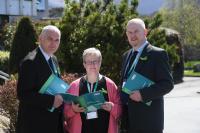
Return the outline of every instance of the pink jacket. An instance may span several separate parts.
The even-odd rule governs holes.
[[[109,100],[110,101],[114,103],[114,105],[111,111],[110,112],[109,124],[108,133],[118,133],[118,123],[119,117],[121,114],[121,104],[120,100],[119,91],[117,88],[117,87],[114,82],[110,79],[106,77],[106,81],[107,89]],[[67,104],[65,104],[64,113],[66,121],[65,125],[66,129],[69,133],[81,133],[82,125],[80,114],[81,113],[76,113],[72,110],[71,105]],[[80,78],[71,83],[69,88],[68,93],[70,93],[77,96],[79,95],[79,84]]]

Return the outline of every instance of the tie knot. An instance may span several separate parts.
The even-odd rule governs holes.
[[[134,51],[133,54],[133,55],[137,55],[138,51]]]
[[[138,53],[138,51],[134,51],[132,54],[130,61],[133,62],[136,57]]]
[[[52,64],[52,59],[51,56],[48,60],[48,62]]]

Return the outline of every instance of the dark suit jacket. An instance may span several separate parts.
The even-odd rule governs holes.
[[[131,132],[136,129],[143,130],[161,130],[163,129],[164,121],[164,106],[163,95],[167,94],[169,92],[173,89],[173,81],[170,70],[167,53],[162,49],[160,48],[155,47],[149,44],[144,48],[144,49],[142,53],[135,69],[135,71],[155,82],[155,84],[147,88],[141,89],[140,92],[144,102],[152,101],[151,106],[148,106],[141,102],[135,102],[130,99],[128,101],[129,126]],[[130,50],[125,53],[123,57],[122,70],[122,79],[123,79],[126,63],[127,65],[127,57],[131,51],[132,50]],[[146,60],[142,60],[141,57],[144,58],[144,57],[148,58]]]
[[[20,67],[17,88],[17,93],[19,101],[19,109],[18,114],[17,127],[16,129],[17,133],[63,133],[62,122],[62,108],[55,109],[54,112],[49,112],[48,109],[50,109],[53,105],[54,100],[54,96],[50,95],[43,94],[39,94],[38,92],[42,86],[51,74],[52,73],[50,68],[39,48],[36,48],[36,49],[27,55],[22,62],[22,63]],[[54,61],[56,65],[58,65],[55,57],[53,57],[53,61]]]

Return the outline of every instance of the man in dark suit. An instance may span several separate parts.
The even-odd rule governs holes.
[[[58,65],[56,58],[53,54],[56,52],[59,46],[61,33],[57,27],[51,25],[47,25],[49,26],[44,27],[39,37],[39,47],[34,50],[27,55],[23,60],[20,66],[18,81],[17,88],[17,94],[19,101],[19,107],[17,123],[16,132],[19,133],[63,133],[63,119],[62,112],[63,98],[59,95],[54,95],[40,94],[39,91],[42,86],[52,73],[57,74],[55,75],[60,76]],[[53,112],[49,111],[54,108]]]
[[[146,77],[156,83],[152,85],[133,92],[129,95],[127,95],[122,92],[122,100],[124,104],[124,116],[128,116],[128,133],[162,133],[164,126],[164,103],[163,96],[169,92],[173,89],[173,80],[171,75],[169,66],[167,53],[163,49],[153,46],[148,42],[146,37],[147,33],[144,22],[140,18],[136,18],[129,21],[126,28],[126,33],[129,42],[132,47],[133,48],[124,53],[123,57],[122,68],[122,88],[125,83],[131,72],[135,71]],[[124,120],[121,124],[123,125]]]

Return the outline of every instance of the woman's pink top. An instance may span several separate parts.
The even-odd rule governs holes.
[[[106,77],[105,76],[109,101],[113,103],[114,103],[114,105],[111,110],[110,113],[109,124],[108,133],[118,133],[119,130],[118,125],[118,121],[121,114],[121,106],[119,90],[118,91],[117,87],[114,82],[110,79]],[[72,109],[71,105],[69,104],[65,104],[64,110],[65,120],[65,129],[70,133],[81,133],[82,125],[82,123],[80,113],[75,113]],[[67,92],[74,95],[79,96],[79,86],[80,78],[74,81],[70,84],[70,87]]]

